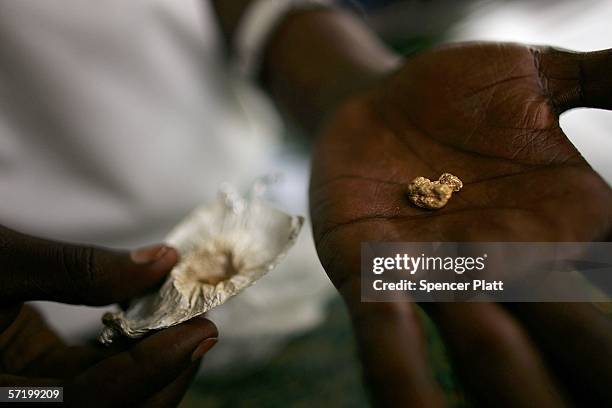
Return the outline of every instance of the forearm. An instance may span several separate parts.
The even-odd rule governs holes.
[[[283,112],[305,129],[314,130],[336,106],[348,96],[365,88],[395,68],[399,62],[399,57],[388,49],[360,22],[348,13],[330,9],[317,9],[292,13],[286,17],[267,42],[262,63],[262,78],[264,87],[268,90]],[[214,1],[226,37],[231,38],[240,18],[242,11],[250,1],[242,0],[230,3],[219,0]]]

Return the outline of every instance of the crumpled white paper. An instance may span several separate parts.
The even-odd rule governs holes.
[[[123,312],[104,314],[103,321],[106,326],[98,339],[104,344],[110,344],[120,335],[136,339],[150,331],[170,327],[202,314],[223,303],[254,283],[278,264],[294,243],[302,227],[305,218],[288,214],[271,206],[260,198],[263,185],[258,183],[254,187],[250,198],[245,199],[227,185],[222,189],[218,200],[211,205],[199,207],[176,226],[166,239],[167,244],[177,249],[180,254],[180,260],[160,289],[156,292],[137,299]]]

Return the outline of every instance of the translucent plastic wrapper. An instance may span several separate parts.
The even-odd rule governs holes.
[[[120,336],[138,338],[153,330],[157,330],[176,325],[204,313],[226,301],[254,283],[278,264],[296,240],[304,221],[303,217],[291,215],[273,207],[261,199],[263,183],[256,183],[248,199],[243,198],[227,185],[222,188],[219,198],[211,205],[198,207],[169,234],[165,242],[178,250],[181,257],[158,292],[136,299],[125,312],[104,314],[103,321],[106,326],[100,336],[100,341],[107,345]]]

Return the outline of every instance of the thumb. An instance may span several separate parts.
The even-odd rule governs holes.
[[[98,247],[57,242],[28,236],[0,226],[0,303],[5,305],[30,300],[48,300],[76,304],[100,305],[123,301],[140,294],[158,285],[178,260],[178,255],[175,250],[164,245],[159,245],[132,252],[112,250]]]
[[[550,47],[538,49],[534,54],[544,87],[548,92],[553,103],[560,113],[573,108],[584,107],[606,109],[612,109],[612,49],[593,52],[573,52]]]
[[[218,331],[214,324],[206,319],[198,317],[179,325],[162,330],[140,341],[132,348],[100,362],[66,384],[65,391],[67,401],[76,406],[139,406],[144,402],[152,398],[160,403],[166,400],[179,400],[193,374],[189,370],[217,343]],[[170,395],[155,395],[161,392]]]

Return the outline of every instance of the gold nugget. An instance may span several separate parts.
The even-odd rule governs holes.
[[[443,173],[436,182],[424,177],[418,177],[413,180],[408,187],[408,193],[410,201],[417,206],[428,209],[439,209],[445,206],[454,192],[458,192],[463,186],[462,181],[457,177],[449,173]]]

